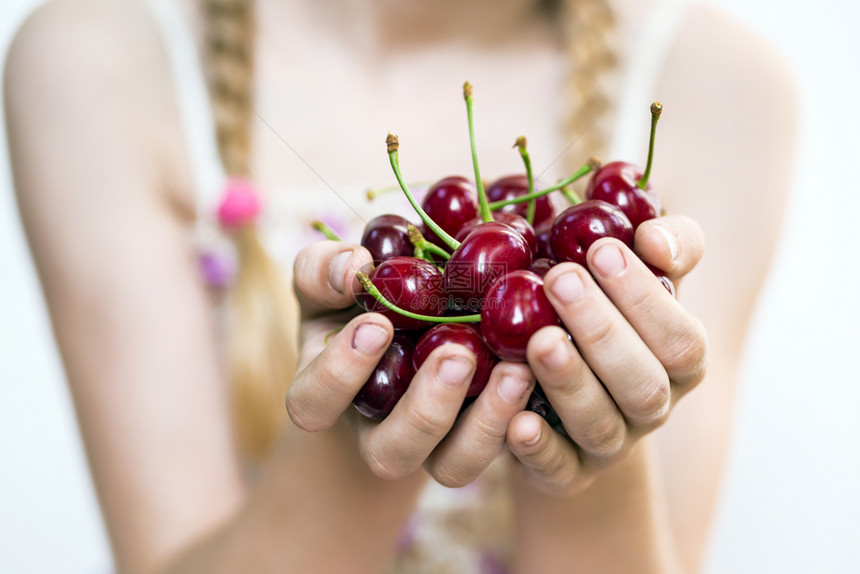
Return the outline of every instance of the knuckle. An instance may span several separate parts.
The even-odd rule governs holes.
[[[703,327],[699,321],[695,320],[691,328],[683,330],[671,343],[663,364],[668,371],[679,374],[678,378],[685,381],[690,380],[699,382],[703,376],[707,359],[707,338]]]
[[[311,410],[305,405],[305,401],[299,394],[288,392],[286,398],[286,407],[288,415],[293,424],[304,431],[311,432],[317,432],[325,430],[331,427],[331,424],[327,424],[318,417],[311,414]]]
[[[581,343],[587,346],[598,346],[609,340],[614,334],[616,329],[614,321],[599,320],[592,328],[587,328],[577,340]]]
[[[427,469],[436,482],[445,487],[450,488],[460,488],[469,484],[473,480],[467,476],[463,472],[459,472],[448,464],[442,464],[429,460]]]
[[[608,460],[615,459],[623,449],[626,428],[622,421],[616,416],[606,415],[595,421],[584,430],[580,445],[591,457],[601,460]]]
[[[422,435],[438,438],[446,434],[450,426],[450,422],[443,412],[438,410],[422,408],[416,408],[411,410],[407,416],[406,421],[407,426],[413,429]]]
[[[369,446],[362,446],[361,450],[362,456],[371,472],[377,477],[384,480],[396,480],[404,477],[406,473],[390,460],[383,456],[379,449]]]
[[[507,425],[500,423],[496,423],[478,415],[471,423],[471,433],[478,444],[486,444],[488,438],[493,442],[499,442],[505,439],[507,431]]]
[[[667,377],[661,377],[646,381],[638,387],[639,391],[638,396],[633,399],[628,407],[628,413],[640,427],[655,428],[663,424],[668,416],[670,407],[671,388]]]

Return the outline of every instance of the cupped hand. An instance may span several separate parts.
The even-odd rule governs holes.
[[[586,487],[601,470],[620,460],[637,440],[665,422],[674,403],[703,379],[707,360],[707,338],[701,323],[687,312],[646,267],[645,262],[662,271],[676,284],[696,266],[704,251],[703,233],[697,224],[684,216],[669,216],[645,222],[637,229],[633,251],[617,240],[608,238],[596,241],[587,254],[588,269],[572,263],[562,263],[552,268],[545,277],[545,291],[567,329],[546,326],[529,339],[527,359],[571,440],[552,430],[539,415],[526,411],[515,416],[508,430],[508,447],[521,463],[525,473],[544,491],[563,495],[575,493]]]
[[[357,428],[361,455],[373,473],[384,479],[396,479],[408,476],[423,466],[439,482],[447,486],[462,486],[474,480],[504,448],[508,428],[515,415],[523,410],[534,385],[533,372],[525,365],[501,362],[495,367],[486,388],[466,410],[460,411],[475,369],[476,359],[467,348],[454,344],[445,344],[434,350],[413,378],[407,391],[390,414],[379,423],[362,417],[351,406],[352,400],[367,380],[392,339],[393,329],[388,319],[377,313],[362,313],[356,316],[352,307],[361,288],[354,278],[355,271],[368,267],[372,259],[366,249],[353,244],[329,241],[313,244],[302,251],[296,259],[294,278],[303,313],[300,371],[287,392],[286,405],[291,421],[301,429],[312,432],[326,431],[345,418],[353,419]]]

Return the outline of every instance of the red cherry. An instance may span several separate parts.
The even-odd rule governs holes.
[[[361,245],[368,249],[373,259],[374,265],[378,265],[384,261],[399,256],[411,256],[414,252],[414,248],[409,239],[407,229],[409,222],[405,219],[397,215],[386,214],[376,217],[369,221],[365,227],[361,241]]]
[[[546,274],[553,266],[557,264],[556,262],[550,259],[546,258],[539,258],[534,260],[531,267],[531,271],[543,278]]]
[[[660,203],[658,197],[652,190],[649,182],[644,191],[638,187],[638,181],[643,177],[643,170],[637,166],[629,163],[617,161],[606,164],[594,173],[588,183],[585,193],[586,199],[603,200],[619,208],[629,218],[634,230],[644,221],[657,217],[660,212]]]
[[[353,400],[353,404],[364,416],[377,420],[382,420],[389,414],[406,391],[414,375],[413,358],[414,343],[410,336],[403,334],[395,333],[393,340],[366,382]]]
[[[442,273],[433,264],[411,257],[395,257],[382,263],[371,272],[369,276],[371,282],[388,301],[407,311],[421,315],[442,316],[448,307],[447,300],[443,287]],[[378,312],[389,318],[396,329],[417,329],[429,326],[427,322],[403,316],[388,309],[366,292],[359,296],[362,304],[367,311]]]
[[[493,352],[504,360],[521,362],[526,360],[526,350],[528,341],[535,332],[546,326],[560,324],[560,320],[545,293],[543,279],[531,271],[519,270],[507,274],[494,283],[487,291],[481,313],[481,327],[485,342]]]
[[[437,182],[429,188],[425,195],[421,205],[426,213],[436,224],[453,237],[457,234],[464,224],[477,216],[476,191],[474,186],[465,178],[458,176],[450,176]],[[426,239],[443,248],[448,247],[431,229],[425,229],[424,234]]]
[[[444,344],[455,343],[466,347],[476,356],[476,369],[466,396],[470,397],[477,396],[487,384],[493,368],[499,360],[486,345],[478,328],[472,324],[462,323],[438,324],[428,330],[417,342],[412,358],[413,366],[416,371],[421,367],[433,350]]]
[[[464,239],[460,246],[452,255],[445,268],[444,275],[445,292],[451,297],[452,306],[457,309],[470,310],[479,310],[484,293],[495,280],[510,271],[529,268],[531,261],[531,250],[522,236],[508,225],[494,222],[487,222],[479,225]]]
[[[661,270],[651,265],[646,263],[646,265],[669,293],[674,297],[676,297],[676,292],[674,284]]]
[[[524,174],[504,176],[498,179],[488,186],[486,190],[488,202],[507,201],[529,193],[528,177]],[[554,217],[554,211],[548,195],[535,199],[535,208],[533,225],[536,227],[546,221],[552,221]],[[528,201],[503,207],[500,211],[507,213],[514,213],[526,218],[528,209]],[[536,180],[534,189],[541,189],[541,187]]]
[[[586,255],[589,248],[594,242],[603,237],[614,237],[622,241],[632,249],[633,245],[633,228],[626,216],[619,208],[600,200],[588,200],[568,208],[557,218],[552,227],[550,238],[551,250],[557,261],[570,261],[586,266]]]
[[[535,256],[541,258],[554,259],[550,245],[550,237],[553,221],[546,221],[535,227],[536,241],[537,248]]]
[[[525,218],[517,214],[500,212],[493,212],[494,222],[506,224],[514,228],[525,240],[534,255],[537,250],[537,241],[535,231]],[[464,224],[456,236],[457,241],[462,242],[474,228],[484,222],[481,218],[477,217]]]

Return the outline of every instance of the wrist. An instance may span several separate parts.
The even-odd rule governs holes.
[[[516,541],[515,571],[532,573],[557,571],[559,564],[576,564],[575,572],[616,572],[671,573],[680,572],[665,506],[656,454],[647,436],[636,444],[625,459],[599,474],[587,488],[570,497],[560,497],[545,493],[530,483],[521,468],[513,468],[510,477],[514,508]]]

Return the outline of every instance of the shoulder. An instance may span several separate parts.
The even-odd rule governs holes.
[[[728,304],[746,314],[758,293],[776,249],[784,211],[794,180],[792,169],[798,138],[799,97],[795,78],[789,62],[764,36],[717,8],[703,4],[690,5],[659,82],[659,93],[665,107],[659,130],[655,176],[662,184],[664,203],[670,211],[688,214],[701,223],[709,245],[703,264],[689,283],[699,293],[703,306],[714,293],[724,293]]]
[[[25,172],[45,168],[51,171],[86,172],[97,166],[103,178],[113,172],[117,178],[134,177],[135,172],[163,173],[176,160],[168,161],[168,157],[182,157],[172,130],[176,129],[176,112],[168,65],[160,35],[143,3],[135,0],[53,0],[37,8],[18,30],[8,50],[4,73],[6,115],[16,180]],[[44,188],[52,186],[23,186]]]
[[[663,90],[672,100],[673,113],[698,117],[692,125],[712,129],[717,133],[728,131],[735,137],[757,130],[774,139],[792,139],[798,110],[798,91],[793,71],[788,61],[762,34],[720,9],[705,3],[691,3],[665,66],[661,83]]]
[[[85,0],[53,0],[42,5],[33,12],[17,32],[9,48],[5,70],[7,90],[13,97],[17,94],[34,95],[36,90],[45,95],[51,94],[53,88],[61,87],[65,88],[57,97],[69,92],[69,88],[79,91],[87,87],[83,80],[99,79],[101,84],[110,80],[132,80],[137,77],[137,84],[145,83],[147,73],[155,72],[158,67],[159,39],[143,5],[135,1]]]

